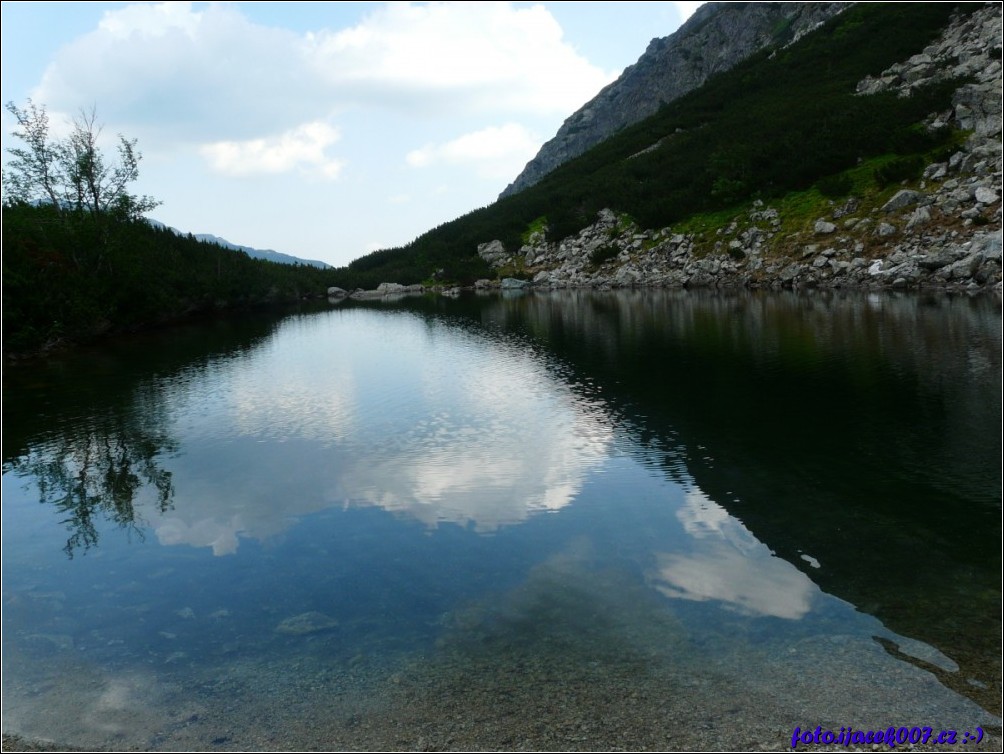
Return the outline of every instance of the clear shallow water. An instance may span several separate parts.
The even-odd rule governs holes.
[[[121,748],[786,748],[794,726],[869,729],[895,725],[1000,730],[1000,516],[1001,316],[997,301],[883,296],[712,295],[675,292],[623,292],[424,299],[206,325],[138,338],[46,364],[6,371],[4,380],[3,574],[4,730],[76,745]]]

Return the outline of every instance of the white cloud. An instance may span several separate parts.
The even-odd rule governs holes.
[[[339,132],[329,125],[321,122],[312,122],[300,126],[273,138],[261,138],[242,141],[222,141],[204,145],[200,151],[214,171],[233,176],[244,176],[256,174],[276,174],[298,169],[305,170],[327,179],[337,178],[344,163],[329,156],[325,150],[339,139]]]
[[[323,32],[308,37],[313,64],[332,85],[368,99],[407,101],[421,109],[424,101],[440,109],[445,104],[460,109],[564,114],[577,108],[614,77],[589,63],[563,40],[561,27],[542,5],[519,9],[507,2],[448,3],[391,3],[370,15],[360,25],[334,33]]]
[[[217,3],[196,11],[190,3],[141,4],[107,12],[96,29],[60,49],[32,96],[55,111],[70,112],[96,104],[105,120],[134,133],[156,132],[161,140],[198,142],[248,139],[286,130],[306,121],[326,119],[348,107],[380,105],[401,114],[448,116],[477,113],[568,114],[614,77],[591,64],[563,40],[560,26],[543,6],[520,9],[507,2],[479,3],[393,3],[379,8],[350,29],[302,34],[252,23],[234,6]]]
[[[132,35],[138,33],[150,36],[162,36],[178,29],[193,38],[198,32],[200,14],[192,13],[191,2],[166,2],[155,5],[131,5],[118,11],[106,12],[98,28],[119,40],[126,40]]]
[[[321,10],[296,13],[297,29],[285,28],[282,6],[264,11],[254,4],[169,2],[120,5],[86,33],[59,47],[33,90],[22,86],[25,95],[47,106],[55,129],[66,115],[94,106],[109,135],[122,133],[138,139],[144,158],[141,190],[162,198],[177,227],[219,231],[230,222],[256,246],[271,245],[297,255],[343,264],[361,251],[377,226],[395,245],[490,200],[522,169],[544,137],[616,75],[579,54],[545,6],[502,2],[466,3],[316,4]],[[259,175],[336,177],[322,201],[353,217],[334,241],[328,225],[297,221],[281,231],[263,221],[261,192],[242,195],[243,201],[214,202],[231,176]],[[327,123],[343,137],[334,145],[324,145],[295,132],[307,123]],[[294,201],[295,187],[286,182],[281,201],[316,218],[317,191]],[[402,160],[409,149],[446,172],[408,170]],[[388,216],[387,194],[409,194],[413,200]],[[351,171],[339,161],[351,155]],[[229,191],[250,190],[251,181]],[[207,219],[207,204],[218,204]]]
[[[542,143],[538,137],[520,124],[510,123],[498,127],[492,126],[464,135],[445,143],[437,145],[430,144],[406,154],[406,161],[411,167],[422,168],[440,164],[475,167],[480,175],[489,178],[506,178],[515,175],[536,153]]]
[[[324,114],[311,96],[313,83],[300,75],[305,68],[300,37],[292,32],[252,24],[232,6],[213,4],[198,12],[188,3],[137,4],[106,13],[97,28],[62,48],[47,68],[32,97],[58,111],[73,112],[96,105],[103,120],[133,133],[156,133],[160,142],[197,141],[208,139],[245,138],[286,129]]]

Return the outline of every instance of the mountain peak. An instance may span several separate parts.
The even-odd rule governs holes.
[[[702,5],[674,34],[652,40],[636,63],[626,68],[618,79],[604,88],[594,98],[566,120],[557,133],[526,166],[521,174],[501,193],[500,198],[514,194],[536,183],[561,164],[580,155],[625,127],[653,115],[660,107],[701,86],[710,76],[727,70],[764,47],[787,44],[849,6],[847,2],[795,3],[741,3],[713,2]]]

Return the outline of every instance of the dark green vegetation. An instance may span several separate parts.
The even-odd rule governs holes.
[[[160,204],[153,197],[131,195],[128,188],[138,177],[139,154],[135,141],[119,136],[118,160],[112,161],[96,146],[101,129],[92,110],[73,121],[70,135],[62,140],[51,137],[46,109],[29,101],[24,108],[8,103],[7,107],[20,128],[14,134],[23,146],[7,149],[12,159],[3,172],[3,334],[5,355],[34,352],[64,342],[79,342],[100,333],[140,328],[200,311],[296,299],[325,292],[327,278],[313,267],[284,265],[252,259],[243,253],[175,235],[171,230],[152,228],[141,216]]]
[[[551,240],[561,240],[593,222],[598,211],[605,207],[630,214],[643,228],[665,227],[699,213],[722,211],[757,198],[771,199],[818,185],[822,195],[844,195],[852,184],[841,174],[864,160],[889,157],[888,167],[872,178],[878,186],[912,177],[956,136],[947,130],[929,133],[920,123],[930,113],[949,109],[958,80],[920,89],[907,99],[892,93],[856,97],[857,82],[923,50],[957,12],[971,13],[978,4],[890,3],[864,4],[849,9],[787,49],[763,51],[686,96],[663,107],[658,114],[617,134],[577,159],[558,168],[533,187],[429,231],[405,247],[371,253],[338,272],[342,287],[369,287],[382,281],[419,282],[441,268],[447,277],[462,281],[488,273],[475,251],[478,243],[500,238],[509,249],[518,249],[529,226],[546,215]]]
[[[2,241],[3,334],[5,354],[33,352],[63,342],[80,342],[101,333],[137,329],[202,311],[296,300],[307,296],[324,295],[332,274],[310,266],[294,266],[253,259],[243,253],[175,234],[172,230],[153,228],[144,221],[119,218],[103,213],[59,213],[53,205],[7,204],[3,210]]]

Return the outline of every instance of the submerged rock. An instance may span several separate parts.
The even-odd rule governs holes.
[[[319,632],[333,628],[338,625],[338,621],[322,613],[314,611],[311,611],[287,618],[278,624],[274,631],[280,633],[294,635],[302,635]]]

